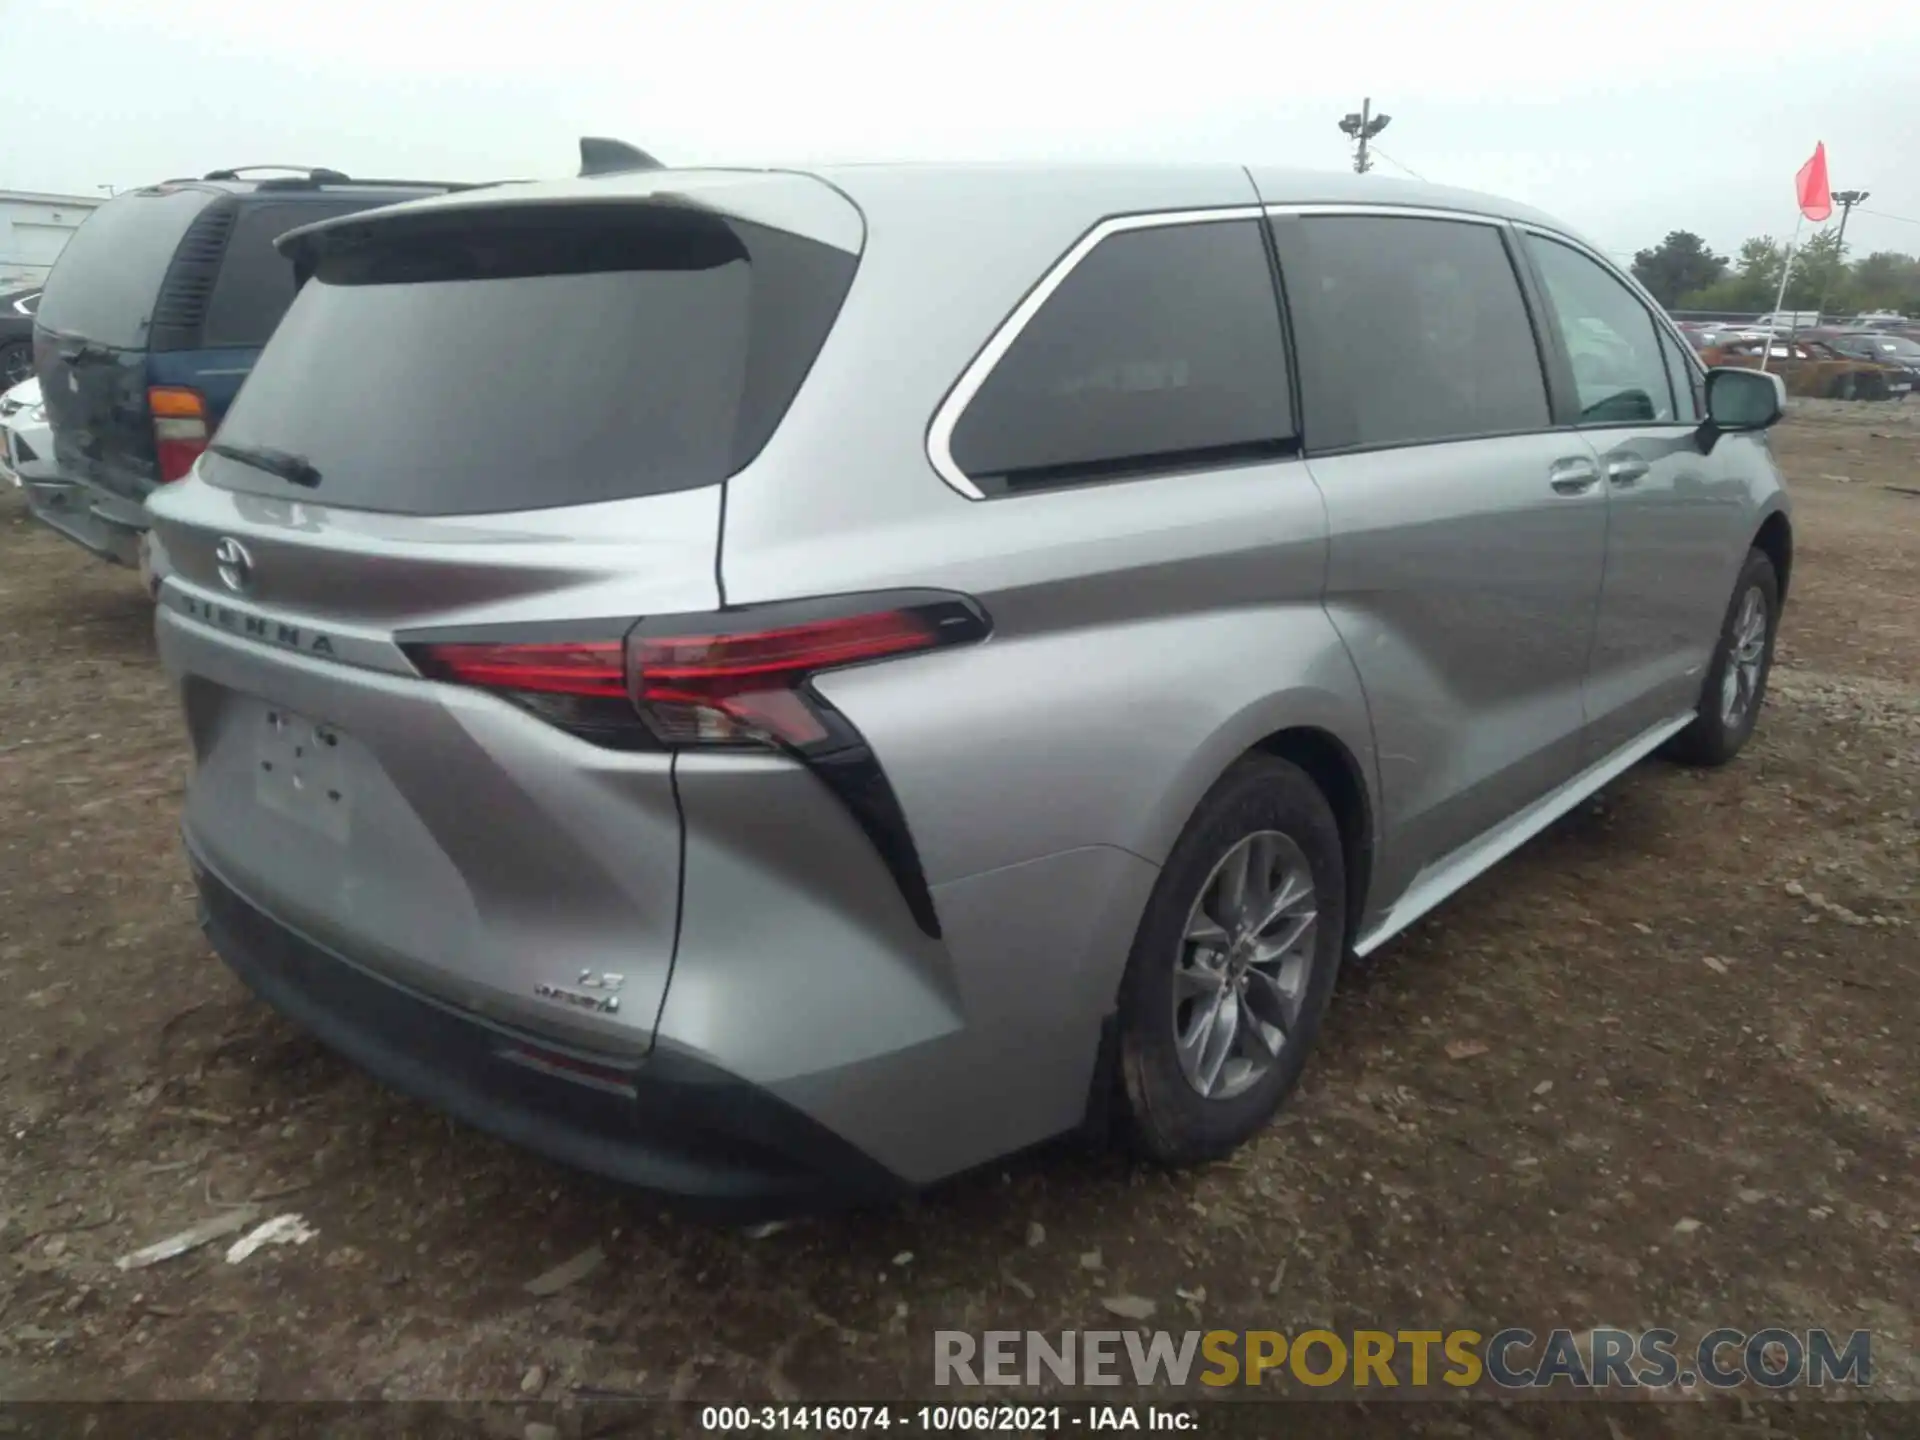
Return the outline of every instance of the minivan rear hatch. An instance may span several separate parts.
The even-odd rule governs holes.
[[[836,317],[858,261],[854,251],[704,202],[474,203],[463,196],[333,221],[288,240],[306,280],[191,479],[157,491],[148,504],[168,577],[161,594],[161,654],[180,687],[198,762],[185,807],[188,842],[202,864],[259,910],[335,953],[450,1004],[603,1053],[646,1048],[672,966],[682,840],[670,752],[612,744],[575,688],[424,677],[413,661],[424,646],[603,648],[643,616],[716,610],[722,481],[752,460],[782,418]]]
[[[840,309],[857,254],[777,226],[670,201],[479,205],[464,197],[313,226],[282,239],[307,282],[228,417],[202,477],[221,488],[390,514],[441,515],[520,511],[630,498],[715,485],[753,459],[780,421]]]

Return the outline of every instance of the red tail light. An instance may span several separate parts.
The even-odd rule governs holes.
[[[162,483],[173,482],[185,477],[208,445],[210,434],[204,401],[196,391],[181,387],[151,387],[148,392],[148,402],[153,421],[159,477]]]
[[[437,679],[489,689],[621,698],[627,694],[622,643],[616,642],[578,644],[453,644],[420,646],[413,655],[423,673]]]
[[[893,610],[821,620],[782,628],[718,634],[635,636],[629,641],[633,701],[655,734],[668,743],[719,743],[774,739],[802,749],[828,739],[827,724],[798,688],[814,672],[934,647],[940,641],[932,618],[916,610]]]
[[[494,691],[549,721],[599,743],[684,745],[781,744],[801,751],[836,739],[836,716],[805,687],[809,677],[825,670],[922,651],[985,636],[987,623],[970,601],[914,594],[917,603],[819,616],[768,624],[794,612],[781,605],[759,612],[651,619],[637,623],[623,641],[427,642],[406,645],[420,673],[430,678]]]

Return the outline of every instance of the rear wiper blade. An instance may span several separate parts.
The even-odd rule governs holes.
[[[271,448],[226,444],[217,442],[208,446],[210,452],[259,470],[305,488],[314,488],[322,481],[321,472],[303,456]]]

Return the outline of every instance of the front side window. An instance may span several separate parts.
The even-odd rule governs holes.
[[[1582,424],[1603,425],[1673,422],[1677,416],[1654,320],[1640,300],[1618,279],[1591,258],[1560,242],[1530,233],[1526,242],[1541,275],[1571,363]]]
[[[955,465],[987,494],[1240,463],[1292,452],[1295,433],[1278,308],[1258,220],[1173,224],[1115,233],[1102,240],[1071,270],[988,376],[954,426],[949,449]]]
[[[1299,261],[1288,263],[1287,292],[1300,324],[1301,363],[1310,423],[1318,424],[1316,398],[1352,411],[1353,443],[1363,447],[1424,443],[1540,430],[1551,424],[1544,374],[1516,274],[1497,228],[1479,223],[1385,215],[1308,216],[1299,223]]]
[[[1666,362],[1670,384],[1675,398],[1677,419],[1687,423],[1697,423],[1704,415],[1704,399],[1703,380],[1696,366],[1690,361],[1686,349],[1662,329],[1657,335]]]

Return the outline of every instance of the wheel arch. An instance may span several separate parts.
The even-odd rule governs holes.
[[[1266,754],[1290,762],[1307,774],[1327,800],[1340,832],[1346,878],[1345,930],[1349,947],[1364,914],[1372,875],[1375,840],[1375,808],[1365,774],[1355,753],[1332,732],[1315,726],[1292,726],[1264,737],[1248,752]]]
[[[1364,701],[1359,695],[1317,689],[1289,691],[1244,709],[1202,746],[1164,794],[1143,855],[1157,865],[1164,863],[1173,845],[1209,791],[1233,765],[1253,754],[1285,759],[1302,769],[1326,797],[1340,830],[1348,881],[1346,928],[1350,939],[1357,932],[1377,866],[1380,806]]]
[[[1767,555],[1773,566],[1778,584],[1778,598],[1783,606],[1787,597],[1792,566],[1794,546],[1791,522],[1784,509],[1774,509],[1761,522],[1751,543],[1751,548],[1758,549]]]

